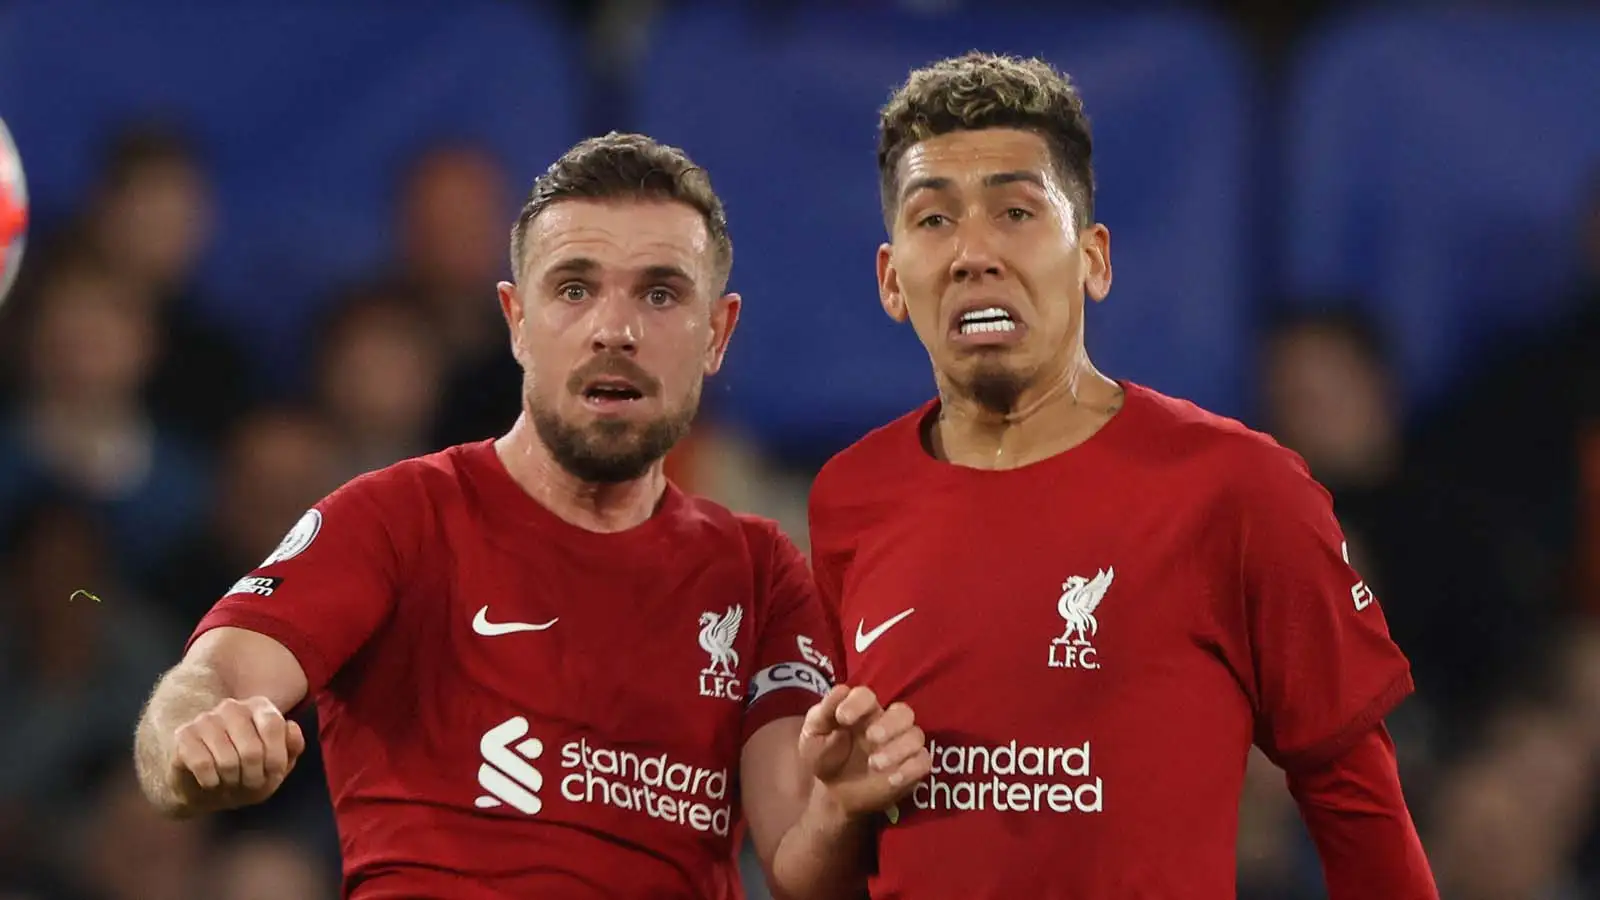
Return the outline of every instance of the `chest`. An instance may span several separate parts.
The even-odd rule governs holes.
[[[1181,716],[1198,693],[1237,696],[1239,687],[1229,671],[1230,585],[1225,561],[1200,509],[1174,508],[1152,496],[1098,495],[1079,502],[985,503],[969,497],[929,498],[920,514],[895,517],[862,534],[842,585],[841,624],[850,679],[913,705],[921,721],[990,731],[1010,727],[1017,717],[1009,698],[1025,697],[1033,722],[1055,722]]]
[[[469,728],[519,715],[543,724],[548,731],[620,747],[645,746],[708,764],[737,753],[745,687],[753,668],[761,614],[750,570],[740,554],[679,547],[677,553],[619,559],[593,553],[544,548],[535,552],[481,540],[453,544],[453,561],[432,596],[412,598],[428,608],[423,633],[447,652],[417,655],[437,670],[426,682],[445,693],[427,699],[431,714]]]

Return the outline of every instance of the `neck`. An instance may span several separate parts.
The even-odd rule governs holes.
[[[525,412],[506,435],[496,441],[496,451],[514,480],[534,499],[564,521],[590,531],[606,533],[625,531],[644,523],[653,515],[666,489],[663,461],[658,460],[639,478],[627,482],[597,484],[580,480],[559,465],[539,437]]]
[[[1013,410],[1003,414],[985,407],[941,379],[941,414],[930,435],[934,456],[959,466],[994,470],[1020,468],[1069,450],[1091,437],[1120,410],[1124,399],[1121,386],[1095,369],[1086,356],[1080,354],[1074,364],[1064,367],[1060,374],[1039,386],[1027,389]]]

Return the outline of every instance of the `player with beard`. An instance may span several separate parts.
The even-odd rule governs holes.
[[[512,231],[513,282],[498,291],[524,381],[524,413],[506,436],[403,462],[353,480],[308,511],[273,553],[222,597],[196,628],[183,661],[160,680],[137,731],[136,763],[147,796],[166,813],[183,816],[259,802],[275,792],[305,747],[304,735],[283,713],[313,701],[342,848],[347,898],[739,897],[734,839],[742,818],[778,892],[791,897],[833,897],[860,889],[867,822],[928,770],[922,737],[904,705],[882,710],[868,691],[831,687],[835,649],[801,554],[774,525],[683,494],[663,477],[662,459],[694,419],[703,378],[718,371],[739,315],[740,297],[725,291],[732,253],[722,206],[705,174],[678,151],[640,136],[612,135],[578,144],[539,178]]]
[[[816,478],[810,502],[814,571],[845,644],[849,680],[914,706],[926,731],[934,766],[880,836],[873,897],[1232,899],[1240,793],[1252,743],[1283,768],[1319,851],[1332,900],[1436,898],[1436,890],[1401,790],[1384,716],[1413,689],[1407,661],[1389,637],[1381,608],[1350,562],[1329,499],[1299,457],[1238,423],[1097,370],[1085,347],[1085,297],[1103,301],[1111,287],[1110,232],[1095,220],[1090,130],[1076,88],[1047,64],[974,53],[914,72],[881,113],[878,167],[889,242],[878,250],[879,296],[888,315],[913,327],[932,361],[938,397],[838,454]]]

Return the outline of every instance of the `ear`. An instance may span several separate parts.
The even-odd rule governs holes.
[[[714,301],[711,314],[711,331],[705,359],[704,371],[707,376],[715,375],[721,368],[733,333],[737,325],[743,300],[739,294],[730,292]]]
[[[884,243],[878,248],[876,266],[881,305],[888,316],[897,322],[904,323],[908,320],[908,312],[904,297],[901,292],[897,272],[892,261],[892,244]]]
[[[1084,291],[1086,296],[1097,302],[1103,301],[1110,292],[1112,281],[1112,268],[1110,260],[1110,231],[1102,224],[1097,223],[1080,233],[1080,245],[1084,258]]]
[[[524,362],[523,328],[526,312],[525,306],[519,294],[517,284],[503,281],[497,284],[497,293],[501,309],[508,326],[511,346],[514,357],[520,362]]]

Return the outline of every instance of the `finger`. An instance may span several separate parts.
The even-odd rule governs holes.
[[[901,787],[919,782],[930,774],[932,762],[930,753],[925,747],[918,749],[887,776],[889,783],[896,787]]]
[[[251,713],[255,730],[262,742],[263,750],[262,768],[265,779],[270,780],[281,778],[287,773],[289,762],[286,723],[280,713],[270,705],[256,706]]]
[[[910,707],[903,703],[898,702],[890,705],[867,729],[865,735],[868,741],[880,745],[890,741],[914,726],[914,714]]]
[[[266,749],[250,709],[242,703],[224,703],[217,712],[239,757],[239,784],[247,790],[258,790],[266,784],[265,763]]]
[[[909,759],[924,751],[925,737],[920,728],[913,726],[910,730],[903,732],[874,751],[869,758],[869,765],[875,770],[882,772],[891,772]]]
[[[851,688],[848,694],[839,704],[835,715],[839,724],[849,727],[863,726],[871,724],[867,720],[882,711],[876,696],[869,688],[859,687]]]
[[[185,727],[176,733],[174,767],[189,774],[203,790],[214,790],[220,786],[220,775],[214,758],[205,743],[193,729]]]
[[[289,767],[292,768],[294,764],[306,749],[306,741],[301,725],[289,719],[286,723],[286,731],[288,758]]]
[[[197,719],[192,725],[194,734],[203,744],[214,762],[220,788],[225,788],[238,785],[240,781],[240,758],[222,720],[214,714],[206,714]]]
[[[823,736],[833,733],[837,723],[836,716],[839,705],[851,691],[842,684],[831,689],[827,695],[807,712],[803,724],[803,733],[812,736]]]

